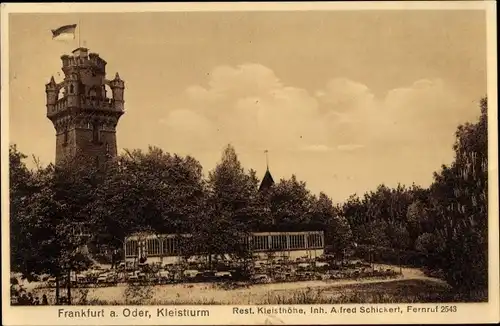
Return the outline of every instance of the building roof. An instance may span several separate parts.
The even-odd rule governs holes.
[[[269,170],[270,169],[267,169],[265,174],[260,185],[259,190],[260,191],[266,190],[273,186],[275,182]]]

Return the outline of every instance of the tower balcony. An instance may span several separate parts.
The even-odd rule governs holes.
[[[103,98],[88,96],[86,97],[81,97],[80,102],[80,108],[86,110],[100,110],[107,111],[120,112],[122,111],[119,106],[115,105],[115,100],[111,98]]]
[[[78,100],[73,102],[70,98],[66,97],[60,98],[52,108],[47,113],[48,118],[54,117],[70,108],[88,111],[112,112],[117,113],[124,113],[124,110],[118,105],[116,105],[115,100],[110,98],[101,98],[93,97],[87,96],[89,97],[81,97],[79,102]]]
[[[61,112],[65,110],[68,106],[68,99],[65,97],[58,99],[57,101],[54,105],[50,106],[48,106],[48,110],[47,115],[48,118],[52,118],[56,116]]]

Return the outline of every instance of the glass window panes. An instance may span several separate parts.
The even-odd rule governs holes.
[[[135,256],[137,253],[137,241],[135,240],[128,240],[125,245],[125,248],[126,256]]]
[[[324,245],[324,237],[323,232],[303,232],[299,233],[272,233],[268,235],[256,234],[242,238],[241,243],[247,245],[254,251],[266,251],[271,250],[275,251],[290,250],[321,249]],[[181,241],[186,240],[180,238],[176,235],[171,234],[162,236],[158,238],[152,236],[148,238],[142,243],[142,247],[140,248],[137,240],[127,239],[125,243],[125,253],[127,257],[136,257],[139,253],[139,251],[144,250],[144,254],[151,256],[157,256],[161,255],[168,256],[174,256],[181,255],[182,243]]]

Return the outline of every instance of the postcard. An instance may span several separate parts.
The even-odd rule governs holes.
[[[494,1],[404,2],[9,4],[2,4],[2,299],[2,313],[4,325],[193,325],[474,323],[499,321],[498,162],[496,16]]]

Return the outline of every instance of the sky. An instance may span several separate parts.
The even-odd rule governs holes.
[[[479,101],[486,93],[486,23],[484,11],[414,11],[387,11],[199,12],[57,14],[11,14],[9,24],[9,96],[10,143],[15,143],[22,152],[36,156],[44,165],[55,160],[55,130],[46,116],[45,85],[53,74],[58,83],[63,78],[60,56],[78,48],[78,41],[52,41],[50,30],[67,24],[78,23],[80,43],[107,60],[107,74],[111,79],[117,71],[125,82],[125,113],[117,127],[118,148],[122,150],[157,146],[168,152],[194,156],[201,162],[206,173],[215,167],[225,146],[232,143],[245,169],[255,169],[261,178],[267,169],[264,150],[269,150],[269,169],[276,180],[296,175],[315,195],[322,191],[338,202],[355,193],[361,195],[383,183],[390,186],[415,183],[425,187],[432,183],[432,173],[453,160],[454,132],[459,124],[477,119]]]

